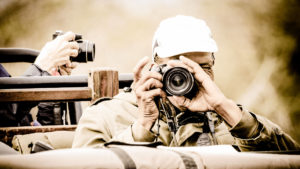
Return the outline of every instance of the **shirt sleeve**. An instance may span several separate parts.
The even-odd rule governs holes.
[[[246,139],[249,138],[253,138],[259,135],[260,130],[261,126],[253,113],[253,115],[249,112],[246,110],[244,110],[241,108],[243,114],[241,119],[238,124],[231,128],[230,127],[230,131],[233,136],[237,138],[242,138]]]
[[[82,115],[77,126],[74,137],[72,145],[73,148],[88,147],[102,147],[104,143],[110,140],[111,138],[111,133],[107,127],[106,126],[107,123],[103,117],[102,118],[100,113],[99,115],[97,108],[94,106],[86,108]]]
[[[125,130],[120,133],[112,138],[113,141],[117,141],[129,143],[140,142],[152,142],[154,141],[156,137],[154,133],[151,132],[146,129],[140,124],[136,121]]]
[[[135,141],[140,142],[153,142],[155,140],[156,136],[154,133],[144,128],[140,123],[136,122],[132,125],[132,133],[134,134],[132,134]]]
[[[299,150],[300,148],[297,142],[295,141],[287,134],[277,125],[263,117],[257,115],[241,108],[243,114],[241,119],[239,123],[235,126],[229,129],[230,132],[235,139],[236,143],[242,151],[264,151],[295,150]]]
[[[32,64],[25,72],[23,75],[24,76],[51,76],[48,72],[41,69],[41,68],[34,64]]]
[[[147,130],[141,125],[137,121],[136,123],[136,118],[129,115],[124,112],[119,108],[112,112],[112,106],[118,103],[117,101],[105,101],[95,106],[88,107],[84,112],[81,117],[76,130],[74,138],[72,147],[76,148],[81,147],[101,147],[107,142],[116,141],[128,143],[145,142],[153,142],[156,136],[155,134]]]

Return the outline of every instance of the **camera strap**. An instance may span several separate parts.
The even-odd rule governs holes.
[[[206,117],[207,119],[207,123],[210,134],[211,133],[213,140],[213,144],[216,145],[217,145],[217,141],[215,135],[215,128],[214,121],[212,115],[213,112],[209,111],[207,112],[205,112]]]
[[[169,131],[171,132],[171,140],[173,140],[174,144],[174,146],[179,146],[175,137],[176,133],[181,125],[183,125],[189,122],[191,122],[190,120],[184,121],[181,118],[177,119],[177,115],[175,109],[167,98],[159,98],[157,104],[159,112],[159,117],[160,117],[161,114],[165,116]],[[216,145],[218,144],[215,135],[215,125],[219,124],[215,124],[215,120],[213,117],[213,113],[216,113],[211,111],[206,111],[208,112],[203,112],[196,117],[191,116],[194,117],[194,122],[196,122],[195,120],[197,120],[202,123],[204,124],[203,127],[203,133],[201,133],[198,139],[197,144],[200,145],[212,145],[210,144]],[[157,127],[157,132],[158,130],[157,138],[159,135],[159,127],[160,127],[159,123],[159,119],[158,120]],[[196,115],[198,114],[193,114]]]
[[[203,113],[205,117],[203,125],[203,133],[200,134],[198,139],[197,141],[197,145],[200,146],[216,145],[218,144],[215,135],[215,126],[214,121],[212,115],[213,112],[209,111],[207,112],[203,112]],[[211,135],[211,136],[209,135],[210,133]]]
[[[159,112],[163,113],[166,117],[167,122],[170,133],[171,131],[172,140],[174,141],[174,145],[177,146],[178,146],[178,144],[176,140],[175,135],[179,127],[178,124],[176,117],[176,112],[173,106],[171,106],[171,104],[168,99],[159,98]]]

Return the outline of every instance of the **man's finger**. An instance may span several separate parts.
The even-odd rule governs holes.
[[[68,49],[69,55],[69,56],[76,57],[78,56],[78,50],[76,49],[70,49],[69,51]]]
[[[70,68],[72,69],[76,68],[79,64],[80,63],[75,62],[71,62]]]
[[[190,104],[191,100],[183,96],[173,96],[174,101],[180,106],[186,108],[188,108]]]
[[[68,42],[67,47],[69,48],[78,50],[79,48],[79,46],[77,42],[75,41],[70,41],[72,42]]]
[[[68,56],[66,57],[56,61],[55,66],[60,66],[68,64],[71,64],[71,61],[70,61]]]
[[[62,75],[69,75],[70,73],[70,71],[65,67],[64,66],[60,66],[59,68],[61,76]]]
[[[180,56],[180,60],[194,71],[192,72],[197,80],[202,83],[205,80],[203,79],[210,78],[208,74],[207,75],[203,69],[202,69],[200,65],[199,65],[195,62],[183,56]]]
[[[200,65],[199,65],[195,62],[183,56],[179,56],[181,57],[179,58],[184,64],[188,66],[194,70],[196,68],[200,67]]]
[[[72,70],[71,68],[66,68],[68,67],[60,66],[64,68],[61,68],[66,72],[68,73],[66,74],[70,74]]]
[[[171,67],[182,67],[186,69],[190,72],[193,73],[193,69],[192,69],[188,66],[186,65],[182,62],[178,60],[170,60],[169,62],[168,60],[168,65]]]
[[[139,61],[135,67],[133,71],[134,75],[134,81],[136,82],[140,79],[141,75],[141,73],[146,64],[149,62],[149,57],[145,57]]]
[[[156,89],[154,89],[150,91],[146,92],[145,97],[146,99],[150,99],[153,100],[156,96],[160,96],[163,97],[165,95],[162,89],[158,88]]]
[[[66,32],[65,34],[61,35],[60,34],[60,38],[66,41],[74,41],[75,39],[75,33],[71,32]]]
[[[153,72],[150,71],[146,72],[143,76],[142,78],[141,76],[138,83],[142,85],[143,84],[147,81],[152,78],[155,79],[159,80],[160,82],[162,79],[162,75],[160,73],[156,72]]]
[[[147,72],[141,77],[140,78],[138,81],[135,81],[135,86],[134,84],[135,88],[134,86],[135,89],[140,88],[142,87],[140,86],[144,86],[147,81],[149,81],[149,79],[154,79],[160,81],[162,80],[162,75],[156,72],[151,72],[149,71]],[[144,89],[143,90],[144,92]]]
[[[148,91],[152,89],[158,88],[162,88],[163,87],[163,83],[162,85],[161,81],[157,80],[152,78],[153,79],[149,79],[149,80],[142,84],[141,89],[144,91]]]

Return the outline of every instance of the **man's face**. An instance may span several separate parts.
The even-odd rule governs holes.
[[[212,53],[202,52],[189,52],[191,53],[186,53],[179,55],[167,58],[158,58],[155,62],[159,65],[163,64],[167,64],[169,60],[178,60],[180,56],[184,56],[192,60],[201,66],[204,71],[210,76],[212,80],[214,79],[214,75],[213,72],[212,67],[214,63],[214,58],[212,55]],[[181,106],[175,101],[174,100],[173,96],[170,96],[168,97],[172,104],[180,110],[182,111],[186,111],[184,110],[187,109]]]
[[[155,62],[160,65],[162,64],[166,64],[171,60],[178,60],[180,56],[184,56],[190,59],[199,64],[202,68],[211,78],[212,79],[214,79],[214,75],[213,72],[212,67],[214,63],[214,59],[212,55],[212,53],[204,52],[189,52],[191,53],[186,53],[170,57],[166,58],[158,58]]]

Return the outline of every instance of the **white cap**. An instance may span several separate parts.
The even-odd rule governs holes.
[[[152,45],[152,56],[153,60],[156,55],[161,58],[165,58],[189,52],[217,52],[218,48],[216,42],[212,38],[210,28],[206,25],[205,21],[189,16],[178,15],[178,16],[167,19],[162,21],[159,26],[154,35]]]

